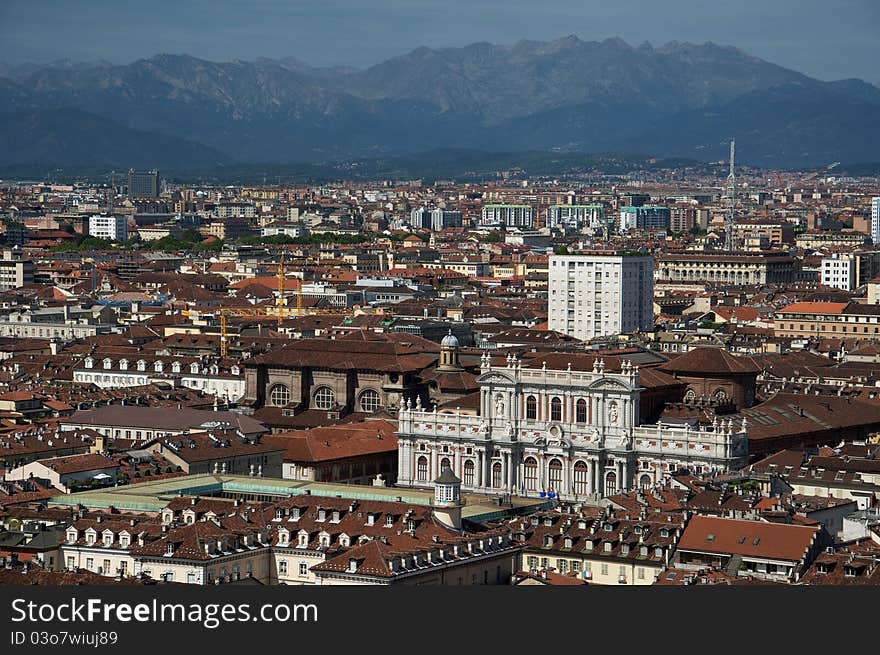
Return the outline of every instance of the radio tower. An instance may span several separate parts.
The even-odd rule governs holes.
[[[735,162],[735,140],[730,140],[729,173],[727,181],[727,193],[729,205],[725,223],[725,249],[729,252],[734,250],[734,240],[733,236],[735,223],[736,201],[736,188],[734,168]]]

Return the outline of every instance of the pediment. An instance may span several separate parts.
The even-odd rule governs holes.
[[[495,371],[478,376],[477,382],[479,385],[486,384],[514,384],[515,380],[512,376]]]
[[[631,388],[627,385],[621,382],[607,378],[601,378],[587,387],[592,391],[631,391]]]

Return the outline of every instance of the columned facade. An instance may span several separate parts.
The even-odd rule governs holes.
[[[700,472],[729,471],[747,464],[748,445],[745,425],[735,426],[730,421],[702,427],[683,425],[638,425],[640,393],[638,367],[624,361],[621,372],[607,373],[601,360],[597,360],[592,371],[553,370],[522,367],[520,361],[511,357],[505,367],[492,366],[488,357],[484,357],[480,379],[481,399],[479,416],[432,411],[405,403],[399,414],[399,486],[429,487],[439,472],[437,461],[448,460],[464,491],[537,497],[551,495],[568,500],[596,498],[658,482],[666,473],[685,467]]]

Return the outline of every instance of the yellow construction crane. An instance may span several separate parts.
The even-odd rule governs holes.
[[[286,280],[284,270],[284,257],[282,253],[277,273],[278,287],[274,306],[266,307],[246,307],[220,308],[219,312],[221,336],[220,347],[220,354],[225,358],[228,354],[228,317],[276,317],[279,329],[285,319],[293,316],[327,314],[344,314],[349,312],[345,309],[311,309],[303,310],[302,301],[302,280],[295,278],[295,290],[296,304],[292,307],[287,304],[287,300],[285,284]]]

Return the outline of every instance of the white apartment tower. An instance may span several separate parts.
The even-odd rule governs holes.
[[[128,239],[128,218],[125,216],[92,215],[89,220],[89,235],[98,238],[108,239],[116,241],[124,241]]]
[[[833,253],[831,256],[823,258],[820,279],[822,285],[840,289],[846,291],[851,291],[855,289],[859,262],[857,257],[852,253]]]
[[[653,257],[644,255],[595,253],[576,255],[555,255],[550,257],[548,298],[549,328],[583,340],[649,329],[653,324]]]
[[[874,245],[880,244],[880,197],[873,197],[871,205],[871,235]]]

